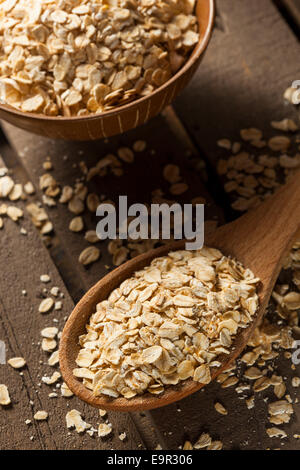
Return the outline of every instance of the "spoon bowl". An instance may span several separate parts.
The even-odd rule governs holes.
[[[292,246],[300,227],[300,187],[299,182],[300,174],[297,174],[287,185],[278,190],[276,194],[260,205],[235,221],[219,228],[207,237],[205,244],[210,247],[217,248],[225,255],[235,258],[252,271],[261,281],[258,291],[260,306],[251,324],[245,329],[239,331],[231,348],[231,354],[218,356],[218,361],[222,363],[222,367],[211,369],[212,381],[237,358],[246,346],[251,335],[262,319],[266,309],[274,286],[282,266],[285,255]],[[129,261],[108,274],[89,290],[77,305],[71,314],[64,328],[60,344],[60,366],[63,377],[71,391],[81,399],[94,407],[117,411],[132,411],[152,409],[167,405],[183,398],[201,389],[204,385],[189,379],[175,386],[169,386],[160,396],[153,396],[149,392],[131,399],[119,398],[113,399],[103,396],[95,397],[72,372],[76,365],[75,360],[80,348],[78,340],[79,336],[85,333],[85,326],[94,312],[97,304],[108,297],[111,291],[117,287],[126,279],[132,276],[134,272],[142,269],[151,263],[154,258],[167,255],[171,250],[184,249],[185,241],[180,241],[152,250]]]
[[[7,121],[15,126],[31,132],[51,138],[70,140],[87,141],[110,137],[127,131],[145,123],[151,118],[158,114],[175,99],[178,94],[184,89],[195,73],[205,53],[212,33],[214,20],[214,0],[197,0],[196,13],[199,26],[199,41],[192,53],[184,65],[172,78],[152,93],[127,104],[99,114],[94,114],[84,117],[54,117],[33,113],[26,113],[5,104],[0,104],[0,118]]]

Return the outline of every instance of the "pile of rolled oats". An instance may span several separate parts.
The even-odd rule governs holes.
[[[0,68],[1,100],[25,112],[42,113],[49,116],[83,116],[92,113],[100,113],[149,94],[168,80],[183,65],[192,49],[197,44],[199,37],[196,17],[194,13],[195,0],[5,0],[0,3]]]
[[[79,338],[81,349],[76,360],[78,368],[73,371],[75,376],[83,379],[83,384],[97,395],[103,394],[115,398],[121,395],[130,398],[147,391],[155,395],[162,393],[166,386],[174,385],[189,378],[203,384],[208,384],[211,380],[211,368],[220,366],[218,359],[219,354],[230,354],[233,340],[240,328],[245,328],[251,322],[258,307],[258,297],[256,293],[256,287],[259,281],[251,271],[232,259],[226,257],[217,249],[205,247],[195,252],[183,251],[172,252],[167,256],[154,259],[151,265],[136,273],[111,293],[108,299],[99,303],[87,326],[87,333]]]

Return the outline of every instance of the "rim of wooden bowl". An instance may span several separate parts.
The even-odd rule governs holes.
[[[74,116],[70,117],[60,116],[47,116],[43,114],[33,113],[27,113],[19,110],[11,105],[0,103],[0,110],[2,110],[18,117],[26,118],[46,122],[50,121],[53,122],[82,122],[91,121],[96,119],[110,117],[126,111],[131,110],[136,106],[154,97],[175,82],[195,64],[199,58],[205,51],[208,45],[212,33],[215,13],[215,0],[197,0],[196,13],[200,29],[200,39],[188,60],[178,72],[160,87],[150,94],[122,106],[118,106],[112,110],[107,111],[98,114],[94,113],[87,116]],[[202,4],[205,2],[207,4],[208,12],[208,18],[203,27],[201,24],[201,19],[200,12],[203,8]],[[203,29],[203,35],[201,32]]]

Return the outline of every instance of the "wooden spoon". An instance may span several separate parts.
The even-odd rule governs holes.
[[[204,241],[206,245],[220,249],[225,255],[229,255],[242,262],[245,267],[250,268],[261,281],[259,291],[260,307],[252,323],[238,334],[234,342],[231,354],[219,356],[222,367],[211,370],[213,380],[238,357],[247,344],[251,334],[261,321],[269,301],[274,286],[282,266],[284,258],[295,240],[300,227],[300,172],[288,184],[277,191],[275,195],[271,197],[257,208],[247,213],[237,220],[219,228]],[[169,386],[161,396],[154,396],[149,393],[130,399],[121,398],[113,399],[104,396],[96,397],[73,375],[72,371],[76,366],[75,360],[79,350],[78,337],[85,332],[85,326],[95,310],[96,304],[107,298],[111,291],[117,287],[135,272],[150,264],[154,258],[165,255],[170,251],[184,248],[185,241],[180,241],[151,251],[129,261],[107,275],[88,291],[74,309],[66,324],[61,338],[59,355],[61,371],[65,381],[74,394],[81,399],[95,407],[119,411],[132,411],[158,408],[179,400],[201,389],[203,385],[189,379],[176,386]]]

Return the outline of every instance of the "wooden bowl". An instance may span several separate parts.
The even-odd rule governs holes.
[[[212,33],[214,17],[214,0],[198,0],[196,10],[200,32],[199,42],[185,65],[167,82],[148,96],[136,100],[128,104],[100,114],[96,114],[85,117],[51,117],[40,114],[30,113],[24,113],[8,105],[0,105],[0,118],[7,121],[15,126],[34,133],[52,138],[71,140],[94,140],[108,137],[125,132],[147,122],[151,118],[158,114],[183,90],[194,74],[203,57]]]

